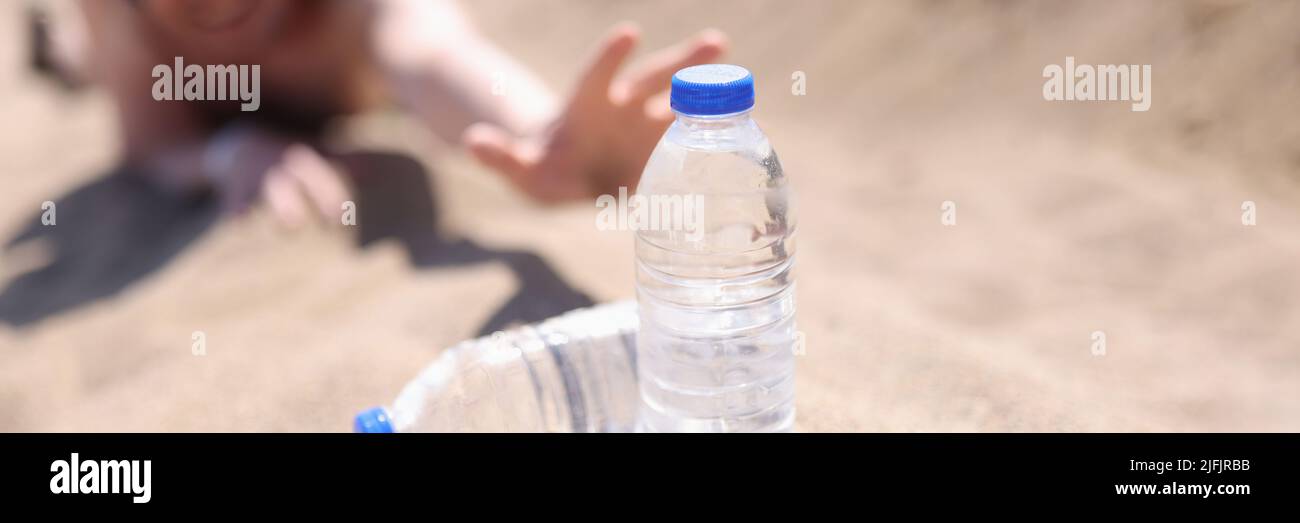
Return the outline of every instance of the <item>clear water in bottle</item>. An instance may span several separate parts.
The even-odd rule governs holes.
[[[791,430],[794,419],[794,352],[798,339],[795,317],[793,266],[795,223],[791,192],[781,165],[766,136],[750,117],[754,98],[752,76],[741,66],[703,65],[684,69],[674,75],[671,96],[676,118],[651,155],[637,189],[637,196],[692,197],[701,198],[699,227],[646,227],[637,231],[636,252],[637,295],[640,319],[637,350],[641,406],[637,429],[652,432],[756,432]]]
[[[359,414],[354,421],[355,432],[629,432],[634,429],[637,412],[635,357],[636,303],[625,301],[574,311],[545,321],[462,343],[446,350],[403,389],[391,406],[370,409]]]

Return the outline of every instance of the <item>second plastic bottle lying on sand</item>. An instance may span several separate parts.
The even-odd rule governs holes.
[[[637,320],[634,303],[626,301],[573,311],[534,325],[529,325],[462,343],[448,349],[404,387],[391,406],[369,409],[355,417],[355,432],[628,432],[633,429],[637,411],[634,342]]]
[[[640,325],[637,346],[641,406],[638,429],[656,432],[746,432],[791,430],[794,418],[794,352],[799,339],[795,323],[793,266],[795,224],[791,193],[781,165],[766,136],[749,116],[754,104],[754,79],[746,69],[731,65],[704,65],[682,69],[672,79],[671,103],[677,117],[651,155],[636,192],[640,202],[661,211],[636,232],[636,268]],[[664,221],[663,210],[686,224]]]

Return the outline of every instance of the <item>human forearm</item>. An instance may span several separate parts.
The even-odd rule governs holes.
[[[374,46],[378,62],[399,102],[413,112],[437,134],[448,142],[456,142],[467,127],[476,122],[491,122],[521,136],[539,130],[553,119],[557,110],[556,96],[535,75],[475,31],[469,22],[454,4],[445,1],[417,2],[406,0],[380,1],[381,9],[377,15]]]

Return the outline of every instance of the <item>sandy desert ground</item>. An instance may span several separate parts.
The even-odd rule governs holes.
[[[735,44],[727,60],[750,67],[758,81],[758,118],[773,140],[801,201],[798,314],[809,347],[797,370],[799,431],[1296,431],[1300,429],[1300,36],[1300,2],[953,2],[763,1],[708,2],[492,1],[467,6],[483,29],[561,90],[605,27],[623,18],[640,22],[652,47],[712,25],[727,31]],[[45,200],[60,202],[58,233],[35,228],[37,238],[5,252],[0,269],[0,431],[346,431],[356,410],[385,402],[443,347],[512,322],[536,320],[571,307],[633,296],[630,234],[595,231],[593,204],[539,208],[396,113],[368,114],[344,125],[347,140],[404,175],[372,197],[415,199],[395,216],[373,218],[431,232],[415,243],[391,229],[352,234],[331,230],[286,234],[261,212],[234,221],[144,196],[101,179],[114,159],[113,113],[101,93],[65,93],[27,71],[21,2],[4,2],[0,18],[0,234],[6,242],[27,230]],[[1153,73],[1152,108],[1134,113],[1127,104],[1047,102],[1042,97],[1042,68],[1068,56],[1084,63],[1151,64]],[[207,356],[191,355],[192,332],[207,334]],[[941,205],[956,203],[956,225],[941,224]],[[1255,202],[1257,225],[1242,225],[1244,201]],[[806,74],[806,95],[790,92],[795,71]],[[1105,355],[1092,354],[1094,331],[1106,335]]]

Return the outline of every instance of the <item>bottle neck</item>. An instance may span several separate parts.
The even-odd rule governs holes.
[[[675,112],[677,124],[693,131],[698,130],[705,131],[723,129],[741,125],[750,120],[752,109],[741,112],[721,115],[691,115]]]

